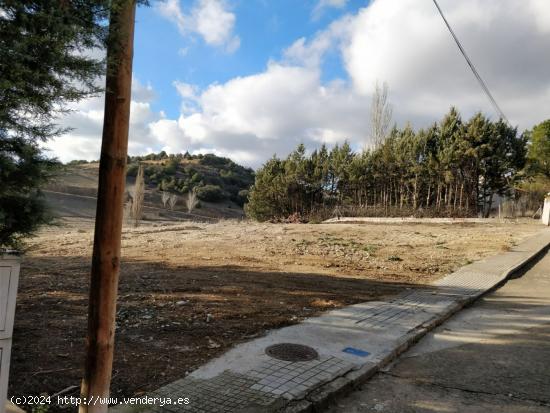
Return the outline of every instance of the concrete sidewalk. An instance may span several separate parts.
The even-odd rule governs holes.
[[[342,217],[338,218],[331,218],[322,222],[325,223],[329,223],[368,224],[376,223],[383,224],[397,224],[401,223],[408,224],[463,224],[467,223],[474,224],[491,224],[507,222],[516,222],[516,219],[500,218],[427,218],[405,217]]]
[[[191,404],[176,406],[142,406],[139,411],[202,412],[272,412],[276,411],[299,412],[321,407],[336,394],[367,379],[389,363],[429,331],[481,295],[503,282],[512,273],[527,263],[550,244],[550,230],[544,229],[540,233],[505,253],[468,265],[436,282],[431,289],[406,292],[388,302],[368,302],[329,312],[322,316],[309,319],[297,325],[274,331],[266,336],[240,345],[195,371],[185,378],[172,383],[152,393],[152,397],[188,397]],[[305,355],[314,355],[306,361],[285,361],[266,355],[266,347],[283,343],[299,344],[310,347],[314,352],[305,349]],[[115,411],[129,411],[128,407],[115,407]]]
[[[386,369],[348,396],[335,402],[328,412],[333,413],[482,413],[491,412],[514,413],[550,413],[550,253],[520,278],[510,280],[500,289],[483,297],[471,307],[462,311],[429,334]]]

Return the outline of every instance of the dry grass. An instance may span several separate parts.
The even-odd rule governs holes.
[[[115,396],[140,394],[182,377],[188,372],[237,343],[262,334],[267,330],[291,324],[326,310],[368,300],[379,299],[399,293],[404,288],[420,287],[464,264],[504,250],[539,230],[539,226],[529,223],[469,225],[355,225],[351,224],[287,225],[224,221],[217,224],[194,223],[155,225],[146,222],[139,228],[125,228],[123,235],[123,257],[117,320],[117,341],[112,391]],[[46,229],[33,239],[22,268],[15,330],[10,394],[19,395],[54,393],[69,386],[79,384],[85,335],[89,270],[93,236],[93,221],[73,220],[63,226]]]

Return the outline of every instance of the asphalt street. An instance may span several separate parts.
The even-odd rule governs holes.
[[[430,333],[384,371],[379,373],[357,390],[343,398],[337,399],[327,411],[331,413],[381,412],[386,413],[492,413],[550,413],[550,254],[546,254],[522,275],[508,281],[504,286],[480,299],[472,306],[462,311]]]

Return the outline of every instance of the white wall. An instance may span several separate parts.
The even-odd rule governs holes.
[[[19,257],[12,255],[0,253],[0,413],[4,412],[6,403],[8,383],[11,346],[17,290],[19,275],[20,261]]]

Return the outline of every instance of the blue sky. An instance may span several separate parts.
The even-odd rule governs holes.
[[[347,1],[340,7],[325,7],[318,13],[314,13],[319,0],[239,0],[228,5],[230,11],[239,17],[235,23],[234,31],[241,39],[240,47],[233,53],[209,46],[197,35],[182,37],[177,27],[160,14],[153,1],[152,7],[140,7],[137,12],[136,22],[134,64],[134,74],[141,82],[151,85],[156,92],[157,98],[153,103],[153,109],[162,110],[170,117],[177,117],[179,113],[180,98],[173,84],[174,79],[204,88],[213,83],[223,83],[235,77],[250,75],[264,70],[269,60],[280,60],[283,51],[297,39],[303,37],[310,37],[322,29],[330,22],[347,13],[354,13],[367,4],[368,0]],[[347,76],[341,64],[339,53],[333,51],[324,63],[322,75],[324,81]],[[193,0],[180,1],[182,10],[191,9],[193,5]],[[184,54],[179,50],[185,50]]]
[[[466,119],[479,111],[493,118],[497,116],[454,43],[431,0],[151,0],[151,7],[140,7],[137,12],[129,144],[129,154],[140,155],[163,150],[167,152],[213,153],[231,158],[244,165],[258,167],[275,153],[284,157],[301,142],[310,151],[324,143],[330,146],[348,140],[355,151],[371,145],[369,112],[376,83],[388,82],[394,122],[399,126],[425,127],[440,119],[454,105]],[[545,53],[550,43],[550,0],[439,0],[441,7],[498,103],[512,124],[524,130],[547,118],[550,99],[550,53]],[[71,128],[70,132],[48,143],[51,153],[63,161],[99,158],[103,117],[103,97],[99,96],[71,105],[72,112],[60,119],[61,126]]]

